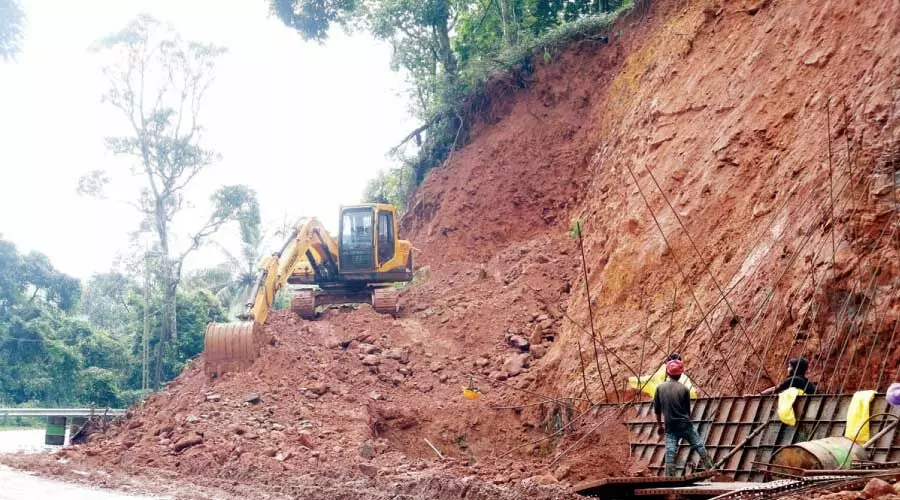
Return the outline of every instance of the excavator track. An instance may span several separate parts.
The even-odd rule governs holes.
[[[373,289],[371,298],[373,309],[380,314],[387,314],[396,317],[399,311],[398,302],[398,295],[395,289],[387,287],[383,288],[377,288]]]
[[[316,315],[316,298],[315,291],[310,289],[305,290],[300,290],[292,297],[291,304],[291,310],[303,318],[309,320],[315,319]]]
[[[204,360],[206,373],[211,376],[216,376],[229,371],[246,369],[258,358],[261,341],[261,332],[259,326],[253,321],[234,323],[211,323],[206,327],[204,342]]]

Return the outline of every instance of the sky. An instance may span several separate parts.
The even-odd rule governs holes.
[[[0,236],[16,244],[22,252],[34,250],[47,254],[59,270],[81,278],[109,270],[129,245],[129,233],[138,227],[139,217],[123,200],[135,199],[137,182],[126,175],[131,161],[106,151],[103,138],[128,132],[122,117],[100,98],[107,87],[97,55],[87,50],[95,40],[119,30],[141,12],[173,25],[184,38],[224,46],[229,52],[220,59],[202,108],[203,145],[220,153],[223,158],[198,177],[187,194],[192,206],[175,223],[182,240],[208,216],[208,197],[219,185],[247,184],[257,191],[264,227],[270,229],[301,216],[316,216],[331,229],[337,225],[339,205],[359,203],[366,181],[379,170],[393,166],[384,154],[417,125],[409,115],[402,75],[389,70],[390,47],[364,34],[347,35],[336,29],[324,46],[306,41],[268,14],[267,0],[21,0],[27,19],[23,51],[15,59],[0,66]],[[77,195],[78,177],[97,168],[113,174],[106,201]],[[188,268],[212,266],[222,261],[220,251],[210,246],[187,261]],[[224,246],[235,249],[237,229],[227,226],[219,237]]]

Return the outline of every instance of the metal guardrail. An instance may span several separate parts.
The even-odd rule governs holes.
[[[112,417],[121,417],[125,415],[127,409],[99,408],[0,408],[0,417],[8,416],[19,417],[51,416],[64,417],[101,417],[105,416]]]

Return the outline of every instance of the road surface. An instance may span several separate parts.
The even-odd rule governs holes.
[[[161,497],[136,496],[104,490],[90,488],[36,476],[0,465],[0,500],[53,499],[82,500],[145,500],[165,498]],[[14,453],[18,452],[33,453],[45,452],[57,448],[43,446],[44,432],[43,428],[37,430],[24,430],[0,431],[0,453]]]

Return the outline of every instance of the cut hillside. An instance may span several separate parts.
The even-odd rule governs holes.
[[[609,46],[584,40],[546,64],[538,62],[529,88],[519,92],[498,92],[480,132],[443,167],[431,172],[413,199],[404,224],[426,261],[466,260],[475,266],[506,246],[546,234],[562,235],[574,217],[583,220],[597,335],[609,347],[611,371],[602,363],[602,377],[587,363],[590,392],[599,393],[612,376],[620,388],[625,377],[656,368],[668,349],[683,352],[690,372],[708,395],[760,390],[781,375],[788,356],[810,357],[814,376],[828,392],[886,386],[900,360],[900,343],[895,334],[898,314],[896,209],[897,117],[900,8],[896,2],[765,2],[654,2],[652,14],[637,12],[616,26]],[[572,298],[563,304],[575,322],[564,320],[559,341],[542,361],[547,391],[569,395],[581,393],[579,346],[593,358],[584,282],[572,282]],[[566,262],[575,261],[551,244],[537,251]]]
[[[606,41],[586,39],[547,59],[536,58],[525,89],[502,76],[490,82],[479,122],[471,125],[470,141],[425,178],[400,226],[417,250],[416,280],[402,291],[400,318],[378,316],[368,307],[327,311],[319,321],[306,322],[286,312],[273,313],[264,330],[274,339],[249,370],[210,381],[197,359],[174,383],[92,442],[63,452],[72,468],[91,466],[137,474],[160,471],[241,493],[251,484],[270,495],[324,498],[566,498],[565,484],[643,469],[628,459],[627,435],[615,410],[588,407],[596,401],[615,401],[628,376],[654,371],[668,351],[679,350],[702,393],[717,395],[759,390],[777,378],[787,357],[803,355],[811,359],[813,376],[829,392],[885,387],[900,364],[897,208],[897,69],[900,65],[900,3],[886,0],[858,4],[826,1],[770,2],[661,1],[618,20]],[[580,247],[567,233],[572,219],[581,219],[597,340],[591,338]],[[461,389],[473,383],[482,390],[479,400],[464,400]]]

